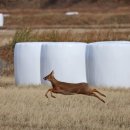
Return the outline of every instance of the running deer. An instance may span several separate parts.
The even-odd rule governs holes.
[[[56,78],[54,76],[54,72],[53,70],[50,74],[43,78],[45,80],[47,80],[51,82],[53,88],[49,89],[45,94],[45,95],[48,99],[48,95],[47,95],[49,91],[51,93],[51,97],[56,98],[52,93],[57,93],[66,95],[81,94],[87,95],[89,96],[93,96],[97,98],[104,103],[105,103],[105,101],[97,95],[96,96],[95,92],[99,94],[104,97],[106,97],[106,96],[94,88],[90,88],[88,84],[86,83],[69,83],[63,82],[56,80]]]

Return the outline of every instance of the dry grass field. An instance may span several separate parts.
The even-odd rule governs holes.
[[[130,130],[130,89],[111,89],[99,88],[99,90],[106,94],[106,103],[104,104],[96,98],[87,96],[80,95],[66,96],[60,95],[56,95],[56,99],[51,98],[47,99],[44,95],[48,88],[44,86],[27,86],[29,87],[21,86],[19,87],[15,86],[13,77],[0,77],[0,130],[62,130],[118,130]]]

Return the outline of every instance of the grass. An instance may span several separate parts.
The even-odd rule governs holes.
[[[29,130],[27,129],[34,130],[58,130],[62,129],[67,130],[110,130],[129,130],[130,126],[130,118],[129,114],[130,104],[130,89],[110,89],[100,88],[98,89],[107,95],[106,104],[104,104],[96,98],[87,96],[79,95],[68,96],[60,95],[56,95],[56,99],[51,98],[47,99],[44,95],[48,88],[44,86],[29,86],[27,87],[23,86],[17,87],[15,86],[13,77],[1,77],[0,82],[0,96],[1,94],[0,103],[0,129],[3,130]]]
[[[66,41],[71,42],[86,42],[86,43],[98,41],[102,41],[119,40],[130,40],[130,32],[118,32],[118,28],[115,32],[113,29],[110,29],[106,31],[95,30],[88,32],[72,32],[71,30],[69,31],[63,32],[65,31],[59,32],[61,31],[54,30],[46,32],[41,32],[41,33],[37,31],[38,32],[33,32],[32,29],[26,28],[17,30],[13,38],[10,42],[10,43],[14,49],[15,44],[19,42],[42,42],[40,41],[45,42],[68,42]]]

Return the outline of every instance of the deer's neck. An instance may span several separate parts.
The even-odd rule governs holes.
[[[56,85],[60,82],[54,78],[51,80],[51,83],[54,88],[55,86],[56,88]]]

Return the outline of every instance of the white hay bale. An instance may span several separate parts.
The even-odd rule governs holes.
[[[2,13],[0,13],[0,27],[3,27],[4,23],[4,17]]]
[[[67,12],[64,14],[68,16],[79,15],[79,12],[73,11],[75,12]]]
[[[49,84],[49,82],[47,82],[42,78],[49,74],[52,70],[54,70],[55,76],[56,79],[65,82],[75,83],[82,82],[87,82],[86,73],[86,60],[85,62],[86,45],[85,43],[67,42],[57,42],[59,43],[44,44],[42,45],[41,60],[41,77],[42,83]]]
[[[15,80],[17,85],[29,85],[31,84],[36,85],[41,84],[40,71],[40,61],[41,49],[41,45],[44,43],[40,42],[25,42],[21,43],[17,43],[15,47],[14,54],[14,64],[15,76]]]
[[[130,87],[130,42],[126,41],[107,41],[105,42],[97,42],[89,44],[87,48],[87,77],[88,83],[95,86],[116,87]]]

